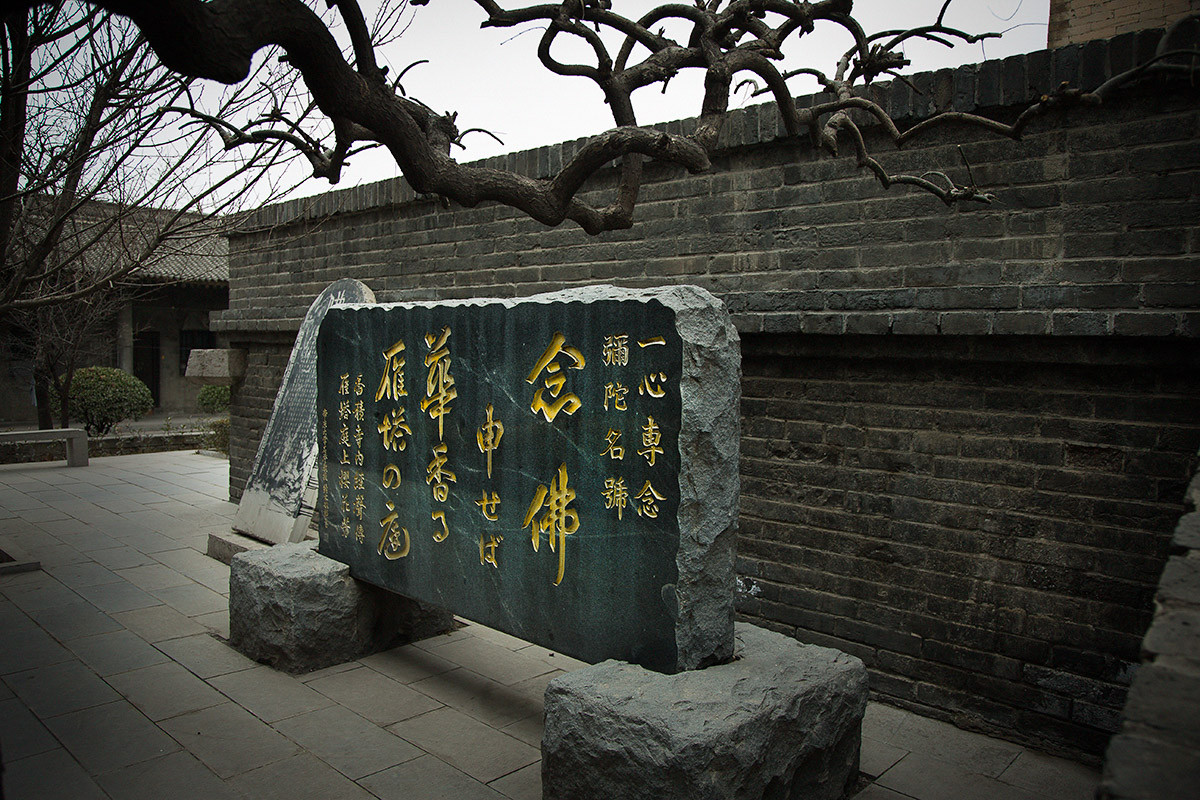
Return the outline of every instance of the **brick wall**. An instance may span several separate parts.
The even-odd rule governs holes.
[[[872,671],[872,688],[907,706],[960,721],[978,716],[1030,738],[1066,741],[1096,753],[1114,729],[1151,612],[1151,601],[1200,440],[1200,356],[1193,345],[1069,339],[1030,342],[1014,337],[799,337],[743,336],[742,512],[739,533],[740,612],[758,624],[860,656]]]
[[[959,722],[1066,749],[1099,753],[1121,707],[1173,519],[1200,443],[1200,386],[1180,369],[1195,362],[1200,328],[1200,146],[1200,116],[1195,89],[1155,87],[1102,109],[1078,109],[1035,122],[1021,143],[949,129],[899,153],[872,136],[881,160],[894,171],[944,170],[965,182],[958,142],[977,182],[999,195],[995,206],[948,209],[932,197],[904,190],[885,191],[845,159],[820,157],[804,144],[782,140],[774,110],[758,106],[733,114],[712,172],[692,177],[670,167],[652,167],[633,229],[590,237],[569,226],[548,230],[498,206],[444,209],[393,180],[263,209],[231,243],[231,308],[214,323],[234,345],[249,349],[248,379],[234,392],[230,494],[238,497],[300,319],[316,294],[337,277],[358,277],[383,301],[525,294],[605,281],[630,286],[683,282],[700,284],[726,300],[743,337],[746,362],[742,613],[807,639],[833,641],[868,658],[879,694]],[[905,125],[938,109],[979,110],[1006,118],[1061,80],[1092,88],[1154,50],[1156,34],[1144,33],[924,75],[876,95]],[[579,145],[566,143],[489,161],[536,176],[550,173]],[[601,174],[590,189],[601,193],[613,177]]]
[[[1051,0],[1050,7],[1048,41],[1051,48],[1098,39],[1110,38],[1119,34],[1151,28],[1164,27],[1190,12],[1200,11],[1200,0]]]

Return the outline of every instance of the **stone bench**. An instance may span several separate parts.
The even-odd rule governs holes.
[[[60,440],[66,442],[66,459],[69,467],[88,466],[88,439],[85,431],[77,428],[0,432],[0,444],[9,443],[35,442]]]

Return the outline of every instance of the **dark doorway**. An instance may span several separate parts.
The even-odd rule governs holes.
[[[160,406],[160,373],[161,367],[160,336],[158,331],[143,331],[135,334],[133,341],[133,374],[148,386],[151,392],[155,407]]]

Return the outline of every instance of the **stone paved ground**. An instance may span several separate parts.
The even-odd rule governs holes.
[[[226,501],[227,461],[203,455],[177,452],[93,459],[87,468],[67,468],[60,463],[0,466],[0,550],[42,562],[42,571],[0,575],[0,746],[3,750],[5,797],[11,800],[42,798],[286,798],[292,800],[538,798],[542,692],[550,678],[581,663],[479,625],[301,677],[293,677],[256,664],[226,646],[228,568],[204,555],[208,531],[227,531],[236,507]],[[855,800],[1090,800],[1099,775],[1094,770],[879,704],[871,704],[864,722],[862,770],[874,780]]]

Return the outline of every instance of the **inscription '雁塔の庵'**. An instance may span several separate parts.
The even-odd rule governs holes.
[[[321,552],[349,564],[356,577],[582,658],[604,657],[616,650],[649,665],[670,660],[671,643],[647,631],[670,628],[678,535],[681,342],[672,310],[658,302],[609,300],[587,303],[422,304],[331,309],[322,327],[318,348]]]

